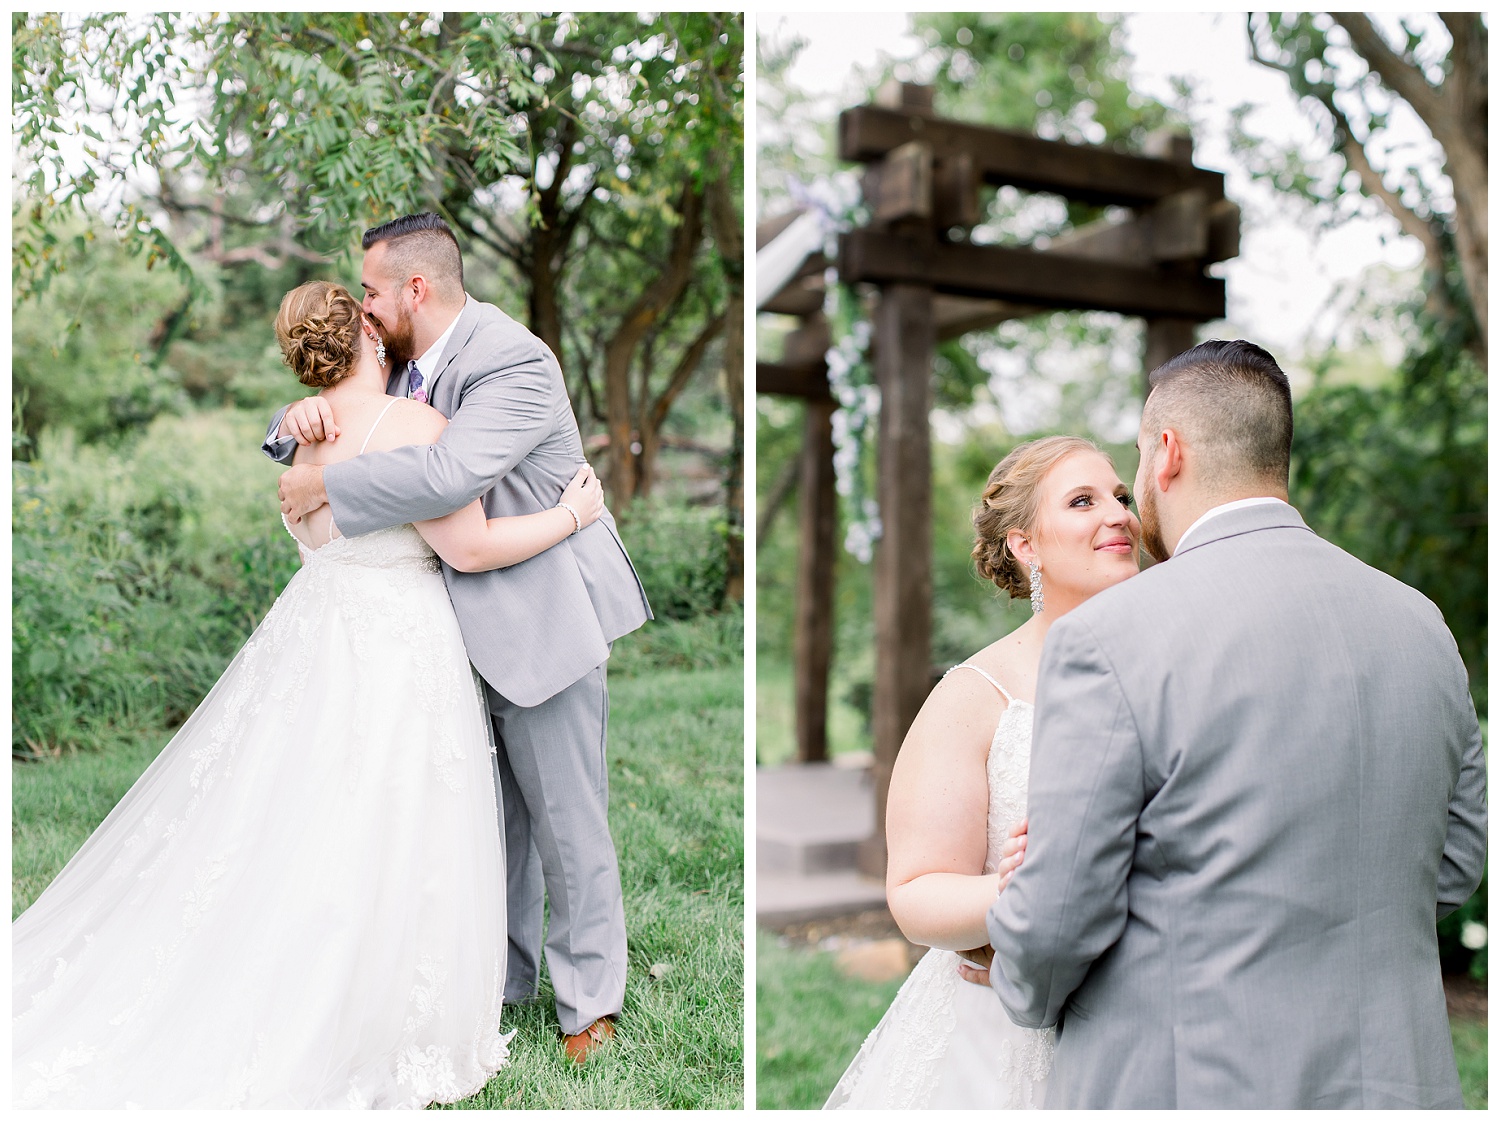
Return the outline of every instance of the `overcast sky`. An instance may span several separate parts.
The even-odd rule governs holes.
[[[1229,292],[1229,328],[1291,358],[1309,337],[1332,338],[1343,316],[1337,292],[1375,264],[1409,271],[1421,263],[1421,248],[1401,233],[1394,219],[1382,212],[1376,219],[1353,221],[1314,238],[1264,186],[1252,183],[1229,158],[1226,125],[1229,108],[1246,101],[1257,105],[1249,126],[1264,136],[1309,137],[1312,130],[1280,77],[1249,60],[1242,14],[1137,13],[1125,18],[1125,42],[1135,61],[1132,83],[1139,91],[1172,103],[1171,77],[1184,76],[1196,82],[1207,124],[1195,138],[1197,164],[1227,173],[1227,191],[1246,211],[1240,257],[1223,266]],[[860,97],[855,66],[873,67],[882,53],[896,59],[915,56],[922,46],[909,32],[908,15],[876,11],[857,15],[806,13],[758,15],[759,35],[784,37],[794,33],[809,41],[791,74],[793,83],[808,92],[827,95],[831,113]],[[1423,147],[1430,143],[1418,125],[1409,139]]]

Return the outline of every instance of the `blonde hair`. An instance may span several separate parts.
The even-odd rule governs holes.
[[[1040,484],[1049,471],[1064,458],[1076,452],[1091,451],[1110,458],[1090,440],[1074,436],[1052,436],[1020,444],[1000,461],[990,474],[973,517],[976,539],[971,553],[979,576],[990,581],[1013,598],[1024,598],[1030,595],[1029,573],[1010,549],[1007,538],[1013,528],[1030,535],[1037,516]]]
[[[345,287],[325,281],[314,281],[294,288],[283,298],[275,322],[275,331],[285,362],[303,384],[317,388],[325,388],[340,382],[352,372],[358,355],[361,329],[361,307]]]

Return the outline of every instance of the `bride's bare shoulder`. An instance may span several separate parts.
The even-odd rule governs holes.
[[[385,447],[397,447],[408,444],[432,442],[439,437],[448,424],[448,420],[441,412],[427,404],[410,399],[400,398],[395,401],[376,434],[381,445]]]
[[[1023,632],[1017,631],[1009,634],[977,652],[966,660],[967,665],[976,667],[1005,690],[1013,698],[1029,702],[1034,698],[1040,652]],[[967,675],[979,681],[992,693],[996,692],[992,684],[983,683],[981,674],[971,674]]]

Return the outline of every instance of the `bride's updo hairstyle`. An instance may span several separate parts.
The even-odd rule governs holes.
[[[971,553],[980,577],[993,583],[1012,598],[1030,597],[1029,570],[1012,553],[1007,541],[1008,533],[1014,529],[1029,535],[1033,530],[1038,512],[1040,484],[1051,469],[1067,456],[1082,451],[1102,452],[1094,443],[1076,436],[1052,436],[1021,444],[1001,460],[991,472],[973,517],[976,539]]]
[[[325,281],[313,281],[293,289],[283,298],[275,322],[275,331],[285,362],[304,385],[321,389],[336,384],[352,372],[359,352],[361,328],[361,306],[344,286]]]

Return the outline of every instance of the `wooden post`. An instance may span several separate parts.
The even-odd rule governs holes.
[[[1201,260],[1209,256],[1210,229],[1207,213],[1209,200],[1198,191],[1163,201],[1156,219],[1155,241],[1175,244],[1180,247],[1175,254],[1161,245],[1158,259],[1180,257],[1197,260],[1193,265],[1183,266],[1196,273],[1201,271]],[[1194,346],[1197,320],[1171,317],[1147,318],[1142,384],[1144,399],[1150,393],[1149,376],[1152,371],[1174,356]],[[1146,155],[1186,166],[1192,166],[1194,143],[1190,134],[1170,129],[1159,129],[1148,135],[1144,147]],[[1182,226],[1193,228],[1183,233]]]
[[[1195,345],[1195,330],[1198,320],[1161,317],[1147,319],[1143,376],[1143,398],[1149,394],[1150,387],[1147,381],[1151,372],[1169,359]]]
[[[923,285],[891,284],[882,287],[875,315],[875,369],[881,394],[878,455],[878,492],[882,533],[876,552],[874,582],[876,666],[873,702],[875,757],[876,830],[858,854],[861,872],[883,878],[886,864],[885,809],[891,773],[899,748],[929,689],[932,599],[930,413],[933,353],[936,343],[932,288]]]
[[[822,761],[828,759],[827,732],[828,689],[834,632],[834,592],[837,510],[833,459],[834,453],[832,418],[837,404],[827,397],[808,399],[805,408],[804,439],[801,454],[801,512],[795,608],[794,660],[794,723],[798,762]]]

